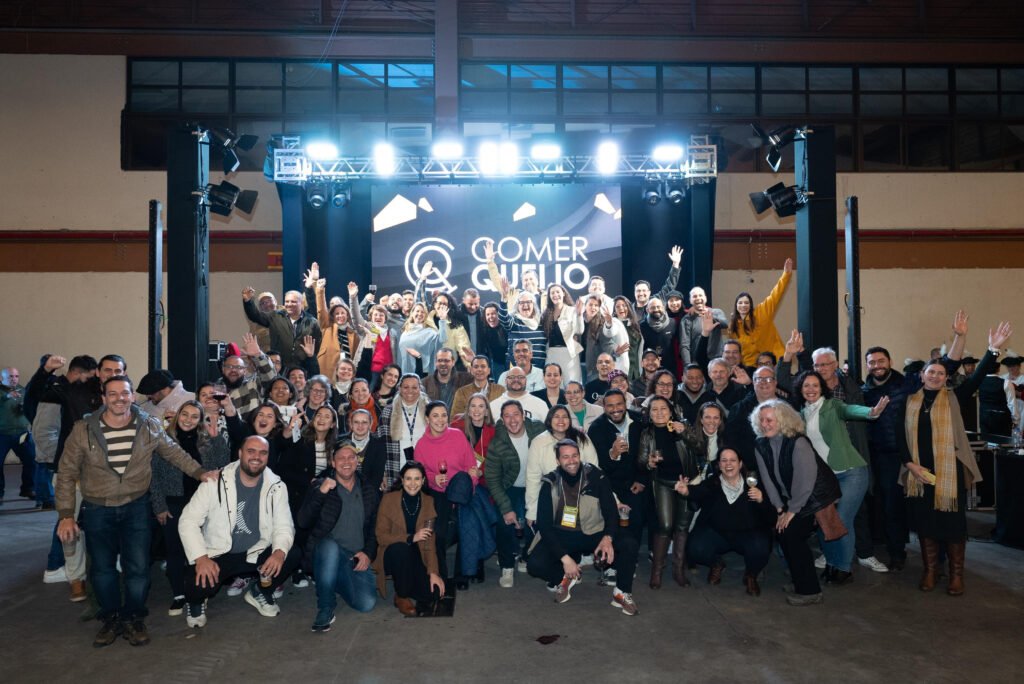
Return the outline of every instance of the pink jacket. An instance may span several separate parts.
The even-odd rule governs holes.
[[[415,460],[423,464],[426,470],[428,485],[431,490],[444,492],[448,482],[455,473],[468,472],[477,467],[477,461],[464,433],[449,426],[440,437],[433,437],[429,429],[417,443],[414,452]],[[447,462],[447,479],[443,488],[437,485],[436,477],[439,473],[440,462]],[[479,477],[471,475],[475,487]]]

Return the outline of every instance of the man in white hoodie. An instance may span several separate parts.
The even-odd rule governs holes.
[[[260,582],[253,582],[244,599],[266,617],[275,617],[280,612],[272,593],[297,568],[301,558],[298,548],[294,546],[294,527],[289,507],[286,486],[278,476],[266,467],[269,454],[269,442],[260,436],[249,436],[239,449],[239,460],[225,467],[216,482],[203,482],[184,509],[178,523],[179,532],[188,562],[185,574],[186,621],[189,627],[203,627],[206,623],[206,601],[217,593],[223,580],[247,573],[260,575]]]

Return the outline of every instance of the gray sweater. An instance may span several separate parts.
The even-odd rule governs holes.
[[[761,482],[772,504],[778,509],[785,507],[791,513],[798,515],[807,502],[813,490],[817,475],[817,456],[807,439],[797,439],[792,455],[793,475],[789,493],[784,494],[776,490],[772,477],[763,477]],[[781,434],[769,439],[774,457],[774,479],[783,482],[779,467],[781,450],[784,438]],[[767,467],[760,453],[757,456],[759,470],[767,473]]]

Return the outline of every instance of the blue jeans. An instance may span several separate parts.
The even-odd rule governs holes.
[[[534,534],[532,529],[526,526],[524,521],[521,537],[517,536],[517,531],[514,525],[509,525],[503,520],[499,510],[499,519],[496,526],[496,538],[500,567],[504,569],[515,567],[515,557],[525,558],[525,549],[528,549],[533,538]],[[518,520],[525,520],[525,487],[512,487],[507,488],[506,493],[510,501]]]
[[[18,435],[0,434],[0,499],[4,498],[4,492],[6,484],[3,469],[3,462],[9,450],[13,451],[22,462],[21,482],[20,487],[21,492],[34,491],[36,466],[35,459],[35,447],[30,433],[23,433]],[[23,435],[27,435],[23,443],[19,441]]]
[[[819,539],[828,564],[841,571],[850,572],[856,541],[854,529],[854,519],[867,491],[869,480],[868,466],[862,466],[844,471],[836,474],[841,489],[841,498],[837,503],[838,515],[849,532],[840,539],[830,542],[824,542],[822,532],[818,532]]]
[[[100,607],[98,617],[101,621],[118,615],[123,620],[143,619],[147,614],[146,602],[150,585],[150,548],[151,538],[150,515],[150,497],[147,493],[133,501],[119,506],[104,506],[83,500],[81,512],[83,528],[88,541],[86,546],[89,562],[88,576]],[[124,594],[123,603],[116,564],[119,554],[124,578]]]
[[[374,608],[377,599],[376,576],[372,568],[360,572],[354,571],[351,559],[356,553],[343,548],[332,537],[325,537],[318,542],[314,552],[314,577],[316,581],[317,607],[319,613],[333,612],[337,604],[337,593],[350,607],[359,612],[369,612]]]

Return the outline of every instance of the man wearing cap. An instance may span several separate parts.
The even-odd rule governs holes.
[[[140,410],[159,419],[172,418],[183,403],[195,399],[195,394],[186,390],[181,381],[175,380],[170,371],[163,369],[156,369],[145,375],[138,384],[137,395],[144,395],[149,399],[140,405]]]
[[[265,352],[272,349],[270,333],[269,328],[253,321],[249,320],[249,332],[256,337],[259,347]],[[267,315],[271,315],[279,309],[275,295],[271,292],[267,291],[259,294],[257,298],[257,304],[260,311]]]
[[[654,374],[661,367],[661,358],[657,351],[650,349],[645,349],[640,359],[641,372],[639,377],[631,383],[630,389],[630,393],[634,395],[635,400],[638,404],[648,395],[648,387],[652,379]]]

